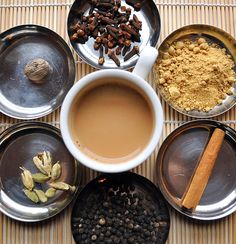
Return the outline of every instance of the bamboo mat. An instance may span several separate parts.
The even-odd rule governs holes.
[[[217,26],[230,33],[236,38],[236,0],[155,0],[160,12],[162,24],[161,35],[158,44],[171,32],[180,27],[188,24],[201,23]],[[14,26],[22,24],[37,24],[45,26],[55,31],[59,34],[68,42],[66,27],[66,22],[67,16],[72,0],[0,0],[0,33]],[[57,243],[69,244],[74,243],[70,228],[70,218],[71,206],[57,216],[50,220],[37,223],[23,223],[12,220],[0,213],[0,244],[26,244],[30,243],[35,244],[59,244]],[[171,221],[171,226],[167,244],[236,244],[236,213],[220,220],[209,222],[194,221],[181,215],[170,207]],[[162,100],[165,117],[165,122],[162,136],[160,144],[168,134],[183,123],[192,119],[178,113],[172,109]],[[156,183],[155,174],[155,160],[158,150],[158,148],[147,161],[133,171],[143,175]],[[213,118],[227,124],[236,130],[236,107],[223,115]],[[77,80],[94,70],[94,69],[80,61],[78,57],[74,54],[75,59],[77,62]],[[56,111],[49,115],[38,120],[46,122],[59,127],[59,108]],[[19,121],[0,114],[0,132]],[[93,171],[83,168],[83,174],[85,175],[84,184],[94,177],[98,174]],[[151,73],[149,77],[150,82],[154,87],[153,80],[153,74]]]

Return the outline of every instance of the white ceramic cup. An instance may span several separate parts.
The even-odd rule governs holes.
[[[146,47],[141,53],[138,61],[132,73],[127,71],[115,69],[111,69],[96,71],[87,75],[77,82],[71,89],[66,96],[62,105],[60,119],[62,137],[66,146],[74,158],[86,166],[97,171],[111,173],[116,173],[129,170],[137,166],[147,159],[154,150],[161,136],[163,125],[163,112],[160,101],[156,93],[150,85],[144,80],[148,74],[156,59],[158,53],[156,49],[152,47]],[[154,120],[154,127],[152,135],[146,147],[138,154],[132,158],[126,161],[117,163],[111,163],[111,164],[98,161],[91,158],[76,146],[70,133],[69,122],[69,115],[73,101],[78,95],[82,89],[96,81],[107,77],[114,78],[114,80],[126,80],[128,81],[140,89],[147,97],[150,101],[153,110]]]

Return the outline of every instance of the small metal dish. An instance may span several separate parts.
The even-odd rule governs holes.
[[[66,148],[61,138],[59,129],[44,123],[34,122],[18,123],[4,131],[0,136],[0,211],[10,217],[17,220],[27,222],[33,222],[48,219],[62,211],[72,200],[76,194],[77,189],[81,178],[78,172],[78,165]],[[37,153],[46,150],[50,151],[52,155],[53,161],[61,161],[62,173],[60,180],[72,185],[76,185],[76,191],[72,194],[68,192],[61,191],[57,191],[56,195],[48,200],[46,203],[40,203],[36,204],[27,199],[22,190],[23,186],[20,175],[21,173],[20,166],[25,167],[33,173],[38,172],[32,161],[32,157],[36,155]],[[39,189],[46,190],[46,184],[37,186]]]
[[[135,13],[142,22],[141,38],[141,42],[134,44],[139,46],[141,53],[145,46],[151,46],[155,47],[157,43],[160,33],[160,25],[161,27],[159,11],[153,0],[140,0],[142,7],[140,11],[136,12]],[[81,58],[84,61],[90,65],[98,69],[105,69],[109,68],[118,69],[128,69],[134,67],[137,61],[139,56],[135,55],[130,59],[126,61],[123,61],[123,56],[119,55],[118,57],[120,60],[120,68],[105,54],[105,62],[102,66],[98,64],[99,52],[94,50],[93,46],[94,38],[90,38],[85,44],[81,44],[73,41],[71,43],[74,49]],[[89,12],[90,8],[90,4],[85,0],[76,0],[73,4],[70,10],[68,17],[67,26],[68,30],[68,34],[70,37],[72,33],[70,29],[71,25],[76,23],[76,20],[78,20],[78,11],[81,12],[81,11],[87,16]],[[126,4],[125,0],[121,0],[121,5],[132,7]]]
[[[236,132],[231,127],[215,121],[209,120],[199,120],[184,124],[172,132],[164,141],[159,151],[157,158],[157,177],[159,186],[161,191],[169,203],[178,211],[185,215],[195,219],[206,220],[212,220],[224,217],[236,211]],[[220,128],[226,132],[225,138],[216,162],[213,171],[203,195],[199,204],[193,212],[192,212],[181,207],[180,201],[203,151],[209,139],[210,135],[215,128]]]
[[[178,41],[176,40],[181,40],[186,39],[195,40],[200,37],[205,38],[208,42],[212,42],[217,44],[221,47],[226,49],[228,54],[230,54],[235,63],[234,71],[236,72],[236,40],[229,34],[221,29],[209,25],[196,24],[192,25],[188,25],[178,29],[169,35],[162,43],[159,48],[159,55],[157,59],[156,66],[163,58],[163,54],[168,50],[172,43]],[[224,100],[222,104],[218,105],[214,108],[208,112],[203,112],[194,110],[189,112],[177,106],[176,104],[172,103],[166,98],[164,93],[158,84],[158,81],[156,83],[161,95],[168,104],[176,110],[181,113],[192,117],[201,118],[208,118],[212,117],[217,116],[227,111],[233,107],[236,103],[236,84],[234,85],[233,90],[233,95],[227,96]],[[158,74],[155,74],[155,79],[158,80]]]
[[[74,83],[75,75],[75,63],[71,51],[65,41],[58,34],[47,28],[35,25],[22,25],[10,29],[0,34],[0,61],[1,65],[0,74],[0,111],[9,116],[20,119],[33,119],[45,116],[60,106],[65,96]],[[29,80],[24,73],[24,69],[27,63],[37,58],[41,58],[47,61],[52,68],[48,75],[44,79],[44,84],[36,84]]]
[[[141,199],[142,194],[142,200],[145,207],[145,211],[150,211],[154,213],[158,213],[158,215],[155,219],[157,231],[157,240],[149,243],[153,243],[164,244],[168,236],[170,223],[169,214],[164,198],[154,184],[147,179],[137,174],[129,172],[123,172],[125,173],[113,174],[107,174],[101,175],[88,183],[79,194],[73,208],[71,218],[71,224],[73,236],[77,243],[81,243],[82,234],[84,227],[87,231],[89,230],[88,223],[89,219],[96,227],[93,231],[89,232],[89,240],[94,232],[96,233],[99,242],[100,234],[96,232],[101,228],[103,228],[104,235],[106,231],[114,233],[112,230],[119,230],[120,226],[125,233],[129,233],[131,227],[133,232],[137,231],[136,227],[138,219],[142,216],[138,215],[135,219],[130,228],[126,227],[131,213],[137,214],[137,210],[136,206],[140,206],[138,198]],[[117,216],[127,215],[126,220],[117,226],[117,219],[115,218],[116,223],[112,222],[109,225],[108,215],[107,211],[115,216],[115,208],[119,209]],[[100,224],[99,218],[103,218],[98,213],[94,213],[94,206],[98,209],[102,209],[106,223],[102,224],[102,227],[97,226]],[[133,210],[126,211],[126,207],[129,201],[129,205],[135,205]],[[130,201],[130,196],[135,194],[136,198],[135,202]],[[84,222],[84,219],[86,221],[87,227],[86,229]],[[142,223],[137,227],[142,228]],[[127,199],[121,200],[122,196]],[[96,218],[95,222],[98,221],[98,223],[94,223],[94,218]],[[151,222],[147,224],[151,226]],[[123,243],[120,239],[119,243]],[[97,217],[93,214],[98,215]]]

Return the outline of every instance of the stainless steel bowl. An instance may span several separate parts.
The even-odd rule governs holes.
[[[160,29],[161,25],[159,12],[153,0],[141,0],[142,6],[141,10],[135,13],[142,22],[141,41],[140,43],[135,43],[135,45],[138,45],[141,53],[145,46],[156,46],[160,33]],[[113,60],[112,60],[105,54],[105,62],[103,65],[99,65],[98,62],[99,52],[94,50],[93,45],[95,39],[91,37],[85,44],[81,44],[73,41],[71,43],[73,47],[76,52],[81,58],[83,60],[90,65],[98,69],[105,69],[109,68],[122,69],[128,69],[134,67],[138,59],[138,55],[133,56],[132,58],[127,61],[123,61],[123,58],[120,54],[118,57],[120,60],[120,67],[117,67]],[[67,25],[69,37],[72,33],[70,29],[71,25],[76,23],[78,20],[78,12],[83,11],[84,15],[88,15],[90,8],[90,4],[85,0],[76,0],[73,4],[70,10],[68,17]],[[121,3],[126,6],[125,0],[122,0]]]
[[[226,49],[228,54],[230,54],[235,64],[234,70],[236,73],[236,40],[229,34],[221,29],[213,26],[200,24],[195,24],[193,25],[189,25],[178,29],[169,35],[162,43],[159,48],[159,55],[157,61],[155,65],[157,66],[159,62],[163,59],[163,54],[168,50],[172,43],[178,40],[188,39],[192,40],[196,40],[196,38],[203,37],[210,42],[217,43],[221,47]],[[214,108],[208,112],[197,111],[195,110],[187,112],[187,111],[177,106],[174,102],[170,102],[166,97],[157,81],[156,83],[161,95],[164,99],[170,106],[176,110],[181,113],[192,117],[201,118],[208,118],[212,117],[217,116],[227,111],[233,107],[236,103],[236,84],[234,85],[233,90],[233,95],[227,96],[224,100],[222,104],[218,105]],[[155,74],[156,82],[158,79],[158,74]]]
[[[26,222],[32,222],[39,221],[50,218],[60,212],[72,201],[76,194],[76,191],[72,194],[62,191],[57,191],[56,195],[48,200],[46,203],[40,203],[36,204],[27,199],[22,190],[24,188],[20,178],[21,171],[18,167],[22,166],[28,169],[33,173],[38,172],[31,158],[39,152],[46,150],[50,151],[54,161],[61,161],[62,173],[60,180],[65,182],[71,185],[75,185],[77,190],[82,178],[78,169],[78,164],[67,150],[62,140],[59,129],[47,124],[38,122],[27,122],[25,123],[20,123],[8,128],[0,136],[0,211],[10,217],[14,219]],[[49,186],[43,185],[36,185],[40,189],[45,190]]]
[[[10,29],[0,34],[0,61],[1,65],[0,74],[0,112],[12,117],[20,119],[33,119],[45,116],[60,106],[65,96],[74,83],[75,75],[75,63],[71,51],[65,41],[58,34],[47,28],[35,25],[22,25]],[[52,68],[52,69],[46,77],[43,84],[36,84],[29,80],[24,73],[24,69],[26,64],[36,58],[41,58],[47,61]]]
[[[236,132],[230,127],[218,122],[211,120],[199,120],[187,123],[179,127],[168,136],[163,143],[159,151],[156,162],[157,164],[157,174],[158,184],[163,195],[172,206],[181,213],[194,219],[211,220],[222,218],[236,211]],[[187,187],[196,166],[203,152],[211,134],[215,128],[220,128],[225,131],[226,134],[220,151],[211,176],[200,202],[194,211],[189,211],[186,209],[181,207],[181,199]]]
[[[157,230],[153,229],[156,233],[157,240],[151,243],[164,244],[166,241],[169,233],[170,221],[169,212],[164,198],[156,186],[147,179],[140,175],[129,172],[123,172],[125,173],[113,174],[104,174],[99,176],[88,183],[79,194],[72,211],[71,220],[71,225],[73,236],[77,244],[80,243],[82,234],[78,230],[79,228],[84,229],[83,226],[79,227],[81,218],[84,220],[88,219],[88,226],[88,231],[90,228],[89,222],[95,226],[96,231],[99,231],[97,224],[93,222],[95,209],[100,209],[106,219],[114,217],[114,213],[118,208],[122,216],[126,211],[124,201],[128,201],[131,206],[135,208],[139,205],[139,201],[136,196],[136,204],[128,200],[132,195],[142,196],[142,200],[145,207],[145,210],[154,212],[157,214],[153,219],[157,225]],[[142,225],[138,219],[142,214],[136,210],[133,210],[133,214],[126,215],[126,218],[133,218],[133,215],[137,217],[132,220],[134,225],[140,224],[141,229]],[[118,230],[123,227],[127,228],[127,223],[124,223],[120,226],[115,227],[118,222],[112,222],[111,224],[107,224],[101,227],[108,230],[109,226]],[[109,209],[102,204],[106,201],[110,205]],[[111,215],[106,215],[107,211],[112,211]],[[101,218],[97,214],[97,218]]]

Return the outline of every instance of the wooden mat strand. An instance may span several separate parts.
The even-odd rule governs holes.
[[[205,1],[201,0],[155,0],[160,12],[162,22],[161,35],[158,44],[159,45],[168,34],[178,28],[187,24],[200,23],[208,24],[220,27],[231,34],[232,36],[236,37],[236,0],[209,0]],[[37,24],[45,26],[55,31],[59,34],[68,42],[66,27],[66,20],[72,1],[60,0],[55,1],[51,0],[0,0],[0,33],[14,26],[22,24]],[[38,223],[23,223],[12,220],[4,215],[0,213],[0,244],[70,244],[74,243],[71,233],[70,226],[70,217],[71,207],[69,207],[54,218],[50,220]],[[167,244],[236,244],[236,213],[218,221],[207,222],[195,221],[181,215],[170,207],[171,221],[171,226]],[[192,119],[178,113],[171,108],[162,100],[165,117],[163,132],[159,146],[168,134],[183,123],[192,120]],[[132,171],[134,171],[145,176],[156,183],[155,170],[155,160],[158,150],[158,148],[147,161]],[[225,123],[236,130],[236,108],[234,108],[223,115],[213,118]],[[94,71],[94,69],[82,62],[74,52],[73,52],[77,65],[77,80],[89,73]],[[38,120],[39,121],[46,122],[59,127],[59,118],[60,108],[54,112]],[[20,121],[0,114],[0,132]],[[97,173],[82,166],[82,170],[84,175],[83,184],[95,177]],[[152,71],[149,76],[150,83],[155,88]]]

